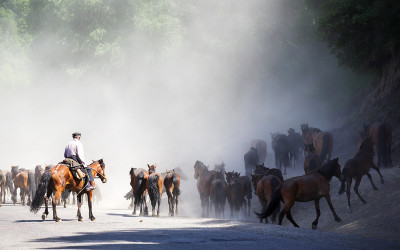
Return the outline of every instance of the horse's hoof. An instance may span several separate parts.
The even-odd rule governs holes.
[[[61,222],[63,221],[59,218],[56,218],[55,221],[57,222]]]
[[[83,218],[82,217],[78,217],[78,221],[83,221]]]
[[[44,212],[42,215],[42,220],[44,220],[48,217],[47,216]]]
[[[341,218],[338,217],[336,218],[335,219],[336,222],[341,222]]]
[[[374,186],[373,190],[376,191],[379,189],[375,187]]]
[[[367,204],[367,201],[363,200],[362,201],[363,204]]]
[[[317,229],[317,225],[313,224],[312,225],[312,229],[315,230]]]
[[[91,221],[95,221],[96,219],[94,216],[90,218]]]
[[[136,212],[132,212],[132,215],[136,215]]]

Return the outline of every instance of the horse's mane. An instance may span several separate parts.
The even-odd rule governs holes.
[[[373,146],[370,138],[369,138],[365,140],[364,139],[359,148],[359,149],[354,158],[357,157],[366,157],[373,158],[374,155]]]

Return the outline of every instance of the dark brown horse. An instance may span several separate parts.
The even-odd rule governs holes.
[[[224,218],[224,213],[228,190],[227,189],[227,184],[224,179],[223,176],[223,172],[221,171],[217,178],[211,182],[210,190],[210,194],[211,200],[214,205],[215,209],[215,215],[218,219],[219,217]]]
[[[253,187],[257,196],[258,196],[260,204],[263,209],[266,209],[269,203],[271,202],[273,193],[278,189],[279,189],[282,183],[281,179],[277,176],[273,175],[254,174],[253,176],[252,174],[252,181]],[[274,222],[280,210],[280,206],[278,203],[278,205],[272,214],[272,222]],[[265,219],[265,223],[269,223],[266,217]],[[260,219],[260,224],[262,221],[262,219]]]
[[[148,211],[145,194],[146,194],[148,178],[149,175],[147,170],[141,168],[139,169],[135,168],[131,168],[130,172],[129,172],[131,180],[130,183],[131,186],[134,199],[133,210],[133,215],[136,215],[136,207],[139,206],[140,208],[140,215],[148,215]]]
[[[314,201],[317,216],[312,224],[312,228],[316,229],[318,224],[318,220],[320,216],[319,200],[324,196],[334,217],[337,222],[341,221],[334,210],[330,197],[330,180],[334,176],[341,180],[342,178],[341,168],[338,162],[338,158],[335,158],[327,163],[316,171],[306,175],[296,177],[286,180],[282,183],[281,188],[274,192],[272,199],[267,208],[267,209],[260,214],[256,213],[260,218],[266,218],[271,215],[282,199],[285,206],[279,215],[279,225],[281,225],[284,216],[286,215],[287,219],[296,227],[300,227],[294,220],[291,213],[291,209],[295,202],[296,201],[305,202]]]
[[[385,167],[392,166],[391,150],[392,138],[392,128],[389,124],[381,122],[374,122],[368,125],[368,126],[364,124],[364,130],[360,134],[362,139],[365,139],[370,136],[373,143],[376,147],[378,158],[378,168],[381,164]]]
[[[271,144],[274,151],[275,161],[275,165],[277,169],[278,167],[281,172],[283,166],[284,168],[283,174],[286,175],[286,168],[291,165],[290,164],[289,154],[291,149],[289,140],[287,135],[282,134],[278,133],[271,133],[271,137],[272,141]]]
[[[62,220],[57,216],[56,207],[58,199],[61,197],[62,192],[66,189],[77,192],[78,209],[77,216],[79,221],[83,221],[80,210],[82,202],[82,195],[86,193],[88,197],[89,217],[91,221],[95,220],[92,211],[92,198],[93,190],[86,191],[84,179],[76,179],[70,171],[68,166],[64,164],[58,164],[44,173],[41,178],[39,185],[32,203],[30,207],[30,211],[35,213],[39,210],[41,205],[45,202],[45,211],[42,215],[42,219],[45,220],[49,214],[48,209],[48,199],[54,191],[54,195],[52,199],[53,215],[53,219],[57,222]],[[103,159],[94,162],[89,166],[94,177],[99,176],[102,182],[106,184],[105,165]]]
[[[346,162],[342,170],[343,176],[341,187],[339,194],[343,194],[345,190],[345,184],[347,184],[346,192],[348,201],[348,209],[351,213],[350,194],[350,190],[353,177],[355,180],[354,191],[365,205],[367,202],[363,199],[359,193],[358,188],[360,184],[363,175],[367,175],[369,179],[374,190],[377,190],[377,188],[374,184],[371,176],[369,173],[370,168],[375,169],[378,173],[381,179],[381,183],[384,183],[383,177],[378,169],[375,165],[373,159],[374,154],[373,149],[373,145],[371,137],[369,137],[363,140],[356,155],[351,159]]]
[[[247,176],[240,176],[240,173],[233,171],[231,172],[225,172],[227,184],[228,184],[228,189],[231,194],[231,198],[233,196],[232,192],[237,192],[237,184],[239,184],[241,189],[240,194],[235,194],[235,199],[231,199],[231,211],[232,213],[232,208],[236,208],[236,211],[239,211],[237,205],[242,204],[244,208],[244,213],[246,216],[250,216],[250,213],[252,194],[251,179]],[[245,200],[247,200],[246,204]],[[243,200],[244,202],[242,203]]]
[[[175,213],[178,214],[178,198],[181,192],[180,189],[180,174],[176,173],[173,169],[172,171],[166,171],[166,175],[164,179],[164,184],[165,188],[168,198],[169,210],[169,214],[173,217]]]
[[[250,145],[256,149],[258,156],[258,160],[257,164],[261,164],[265,162],[266,161],[267,153],[267,142],[263,140],[257,139],[259,140],[252,140]]]
[[[298,133],[292,128],[291,127],[288,131],[288,139],[290,147],[289,155],[290,161],[293,167],[294,167],[299,163],[297,162],[301,159],[303,148],[303,141],[302,136]]]
[[[259,163],[259,160],[258,153],[255,147],[251,147],[247,153],[246,152],[244,156],[245,170],[245,175],[249,177],[254,170],[254,166]]]
[[[315,155],[315,150],[313,144],[307,144],[309,145],[304,144],[306,155],[304,162],[304,170],[305,174],[307,174],[318,169],[318,168],[322,167],[322,162],[320,157],[316,154]]]
[[[255,174],[266,175],[272,175],[277,176],[283,183],[283,177],[282,173],[279,169],[273,168],[268,168],[264,166],[264,163],[260,165],[256,165]]]
[[[155,172],[157,166],[155,165],[150,165],[148,164],[149,177],[148,178],[147,184],[147,188],[152,207],[152,216],[156,216],[155,210],[156,204],[157,206],[157,216],[159,216],[161,199],[163,191],[163,179],[161,174]]]
[[[210,199],[210,188],[211,184],[214,179],[217,179],[218,172],[216,171],[209,171],[207,166],[206,166],[200,161],[196,161],[194,165],[194,178],[197,179],[197,188],[200,196],[202,211],[202,215],[200,216],[204,217],[209,216],[210,206],[211,206]]]

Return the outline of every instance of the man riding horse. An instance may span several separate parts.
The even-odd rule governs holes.
[[[81,133],[77,132],[76,132],[72,134],[73,140],[69,142],[65,148],[64,157],[67,158],[75,160],[85,168],[89,178],[89,182],[86,187],[86,190],[89,191],[95,189],[95,184],[92,172],[90,167],[85,164],[83,145],[80,140],[81,138]]]

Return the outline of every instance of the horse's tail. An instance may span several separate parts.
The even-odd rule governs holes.
[[[179,196],[181,194],[181,190],[179,188],[178,179],[176,175],[174,175],[176,174],[172,175],[172,181],[174,185],[173,192],[173,193],[175,196]]]
[[[388,147],[387,145],[386,126],[385,124],[381,124],[378,129],[378,143],[377,147],[378,155],[381,154],[383,167],[388,165],[387,149]]]
[[[45,172],[42,176],[39,184],[38,189],[37,189],[32,202],[30,206],[30,211],[34,213],[37,213],[41,205],[43,204],[45,195],[50,181],[52,178],[52,173],[50,172]]]
[[[158,185],[159,176],[156,174],[149,176],[149,191],[148,189],[150,199],[152,204],[155,204],[160,198],[159,188]]]
[[[272,196],[271,200],[266,208],[264,207],[262,212],[260,213],[255,212],[256,214],[260,219],[269,217],[275,210],[276,209],[279,207],[281,199],[281,187],[277,187],[279,188],[276,188]]]
[[[246,195],[246,199],[248,199],[248,200],[252,198],[252,188],[251,181],[246,181],[245,184],[245,190],[247,191]]]
[[[32,198],[34,197],[36,190],[36,182],[35,178],[34,173],[30,172],[28,174],[28,190],[30,191],[28,191]]]
[[[342,174],[341,187],[338,193],[340,195],[344,193],[345,191],[345,183],[348,176],[348,169],[344,167],[342,171]]]
[[[140,194],[141,196],[143,190],[142,189],[143,185],[146,185],[144,178],[144,172],[140,172],[137,177],[138,178],[137,187],[136,185],[135,195],[136,197],[140,197]]]
[[[223,194],[224,190],[223,187],[222,182],[217,182],[215,186],[215,203],[219,203],[217,204],[224,202],[224,199]]]
[[[325,133],[324,132],[323,138],[323,142],[321,151],[320,156],[321,162],[325,162],[325,160],[329,150],[330,140],[329,134]]]
[[[124,198],[127,200],[129,200],[133,198],[134,197],[132,188],[128,193],[127,192],[125,196],[124,194]]]
[[[0,186],[5,186],[6,182],[6,176],[2,174],[0,174]]]
[[[14,193],[14,188],[12,180],[12,174],[9,172],[7,172],[5,176],[6,178],[6,186],[9,188],[10,192],[10,193]]]
[[[271,181],[271,190],[275,190],[280,189],[280,187],[281,183],[282,183],[278,177],[273,177]],[[280,203],[279,201],[277,207],[273,210],[272,215],[272,222],[276,221],[276,219],[280,211]],[[272,202],[272,199],[271,200]]]

